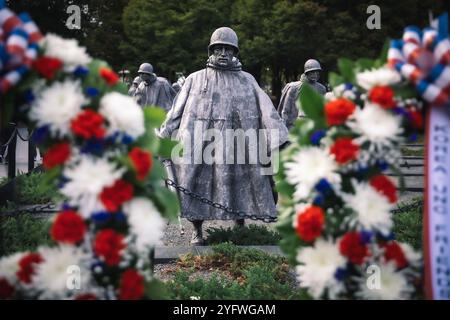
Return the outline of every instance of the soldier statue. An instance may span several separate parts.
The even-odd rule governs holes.
[[[278,108],[278,111],[289,130],[291,128],[298,117],[303,117],[305,116],[299,104],[298,98],[303,84],[307,83],[317,92],[323,96],[327,91],[326,87],[317,81],[320,79],[320,72],[322,69],[319,62],[313,58],[306,61],[304,68],[304,72],[301,76],[299,81],[289,83],[284,87]]]
[[[138,75],[137,77],[135,77],[129,89],[128,94],[130,96],[134,96],[135,93],[138,87],[142,80],[141,79]]]
[[[273,139],[267,135],[263,136],[261,145],[270,153],[277,149],[287,141],[288,131],[273,105],[268,95],[261,89],[253,76],[242,70],[242,66],[237,57],[239,51],[237,34],[230,28],[222,26],[212,34],[208,48],[208,58],[205,69],[190,74],[186,79],[172,107],[159,131],[161,137],[171,137],[182,142],[183,152],[188,149],[206,152],[208,145],[203,139],[192,139],[199,127],[201,132],[212,128],[221,133],[221,137],[231,130],[232,132],[252,130],[275,131],[279,139]],[[193,161],[192,157],[185,162],[173,164],[176,183],[187,192],[180,191],[181,216],[192,222],[194,227],[191,244],[203,244],[202,226],[203,220],[234,220],[236,224],[242,226],[248,215],[267,221],[276,218],[275,197],[272,190],[272,175],[263,173],[264,164],[259,159],[255,165],[249,162],[242,163],[235,161],[230,164],[228,161],[208,163],[204,161]],[[232,148],[227,144],[222,153],[217,152],[216,156],[225,157],[244,151],[248,157],[252,151],[249,143],[241,144],[241,148],[236,148],[234,139]]]
[[[169,111],[172,105],[176,93],[169,82],[164,77],[158,77],[153,71],[153,66],[149,63],[142,63],[138,71],[141,82],[135,92],[134,95],[138,104],[142,107],[149,106],[157,106],[162,108],[167,111]]]

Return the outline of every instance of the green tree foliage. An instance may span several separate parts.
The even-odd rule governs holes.
[[[388,36],[397,38],[401,36],[404,26],[411,25],[426,27],[430,9],[436,16],[445,10],[445,2],[430,0],[406,0],[396,1],[380,0],[375,3],[381,8],[381,29],[369,30],[366,25],[368,17],[367,8],[374,1],[338,0],[217,0],[213,2],[206,0],[119,0],[115,1],[101,0],[26,0],[16,1],[8,0],[9,5],[17,12],[26,11],[31,13],[44,32],[54,32],[64,36],[74,37],[87,47],[92,56],[107,60],[116,70],[127,68],[134,73],[142,62],[147,61],[153,63],[156,73],[175,81],[175,72],[191,73],[204,67],[207,57],[207,47],[211,33],[218,27],[229,26],[237,31],[240,42],[240,58],[246,71],[251,72],[260,83],[270,85],[274,97],[278,98],[284,83],[296,80],[303,71],[303,63],[312,56],[320,61],[325,71],[321,81],[326,82],[328,71],[336,71],[338,57],[362,57],[375,58]],[[70,4],[87,5],[90,10],[82,15],[82,30],[69,30],[65,25],[68,15],[65,11]]]

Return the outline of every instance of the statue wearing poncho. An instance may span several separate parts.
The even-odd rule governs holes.
[[[241,70],[241,65],[238,59],[234,56],[237,51],[237,37],[232,29],[226,28],[218,28],[211,38],[210,53],[206,68],[188,76],[181,90],[175,99],[174,104],[160,130],[161,137],[169,137],[176,133],[174,138],[183,142],[183,151],[191,150],[189,159],[185,158],[187,163],[175,164],[175,173],[179,185],[208,199],[236,210],[245,212],[263,218],[276,217],[275,201],[271,186],[271,176],[262,174],[264,165],[259,161],[255,164],[251,164],[250,158],[258,154],[258,148],[274,150],[287,141],[287,129],[275,109],[269,97],[260,87],[252,75]],[[229,220],[238,220],[237,216],[203,203],[192,197],[181,194],[181,216],[193,221],[214,219]],[[223,141],[223,152],[214,149],[215,159],[223,162],[209,164],[202,160],[193,162],[198,154],[207,154],[212,139],[203,138],[197,134],[211,128],[217,129]],[[258,129],[272,130],[279,137],[271,139],[270,134],[258,139],[258,143],[246,143],[239,146],[236,140],[230,142],[226,135],[226,129],[246,131],[250,129],[255,131],[258,137]],[[223,40],[223,35],[235,36],[235,44]],[[245,151],[245,160],[244,164],[237,164],[237,158]],[[234,162],[230,165],[227,158],[234,155]]]
[[[283,89],[280,101],[278,107],[278,111],[289,130],[292,128],[297,118],[303,118],[305,115],[299,102],[299,95],[304,84],[307,83],[318,93],[325,96],[326,91],[326,87],[318,82],[320,76],[320,72],[322,69],[319,62],[314,59],[309,59],[304,66],[304,72],[301,76],[299,81],[288,83]]]
[[[150,106],[157,106],[162,108],[166,111],[169,111],[172,105],[174,97],[176,96],[176,92],[165,78],[161,77],[157,77],[155,73],[153,73],[153,68],[151,64],[147,63],[142,63],[138,72],[141,81],[134,93],[135,100],[141,107]]]

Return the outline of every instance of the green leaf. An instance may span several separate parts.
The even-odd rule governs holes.
[[[163,215],[167,218],[171,220],[176,220],[180,211],[179,201],[177,194],[173,192],[167,188],[158,186],[155,189],[153,194],[157,205],[158,203],[161,210],[163,207]]]
[[[329,75],[329,82],[332,88],[334,88],[338,86],[343,83],[344,83],[344,81],[343,77],[338,74],[334,72],[330,72]]]
[[[179,142],[180,141],[176,141],[168,139],[160,139],[160,143],[158,153],[161,157],[166,158],[171,158],[171,154],[173,149]]]
[[[358,72],[360,72],[365,70],[369,70],[373,68],[374,68],[375,61],[371,59],[365,58],[361,58],[356,61],[356,68]]]
[[[162,108],[156,107],[146,107],[142,110],[144,111],[145,126],[147,130],[150,128],[159,128],[164,121],[166,117],[166,113]]]
[[[301,89],[299,97],[301,106],[306,116],[314,122],[314,127],[317,129],[326,127],[325,121],[324,108],[324,98],[318,93],[308,84],[304,84]]]
[[[355,66],[353,61],[349,59],[346,58],[342,58],[338,60],[338,66],[340,73],[343,78],[345,82],[355,83],[355,77],[354,68]]]
[[[383,47],[379,57],[378,60],[382,62],[382,64],[385,64],[387,61],[388,52],[390,47],[390,39],[386,39],[383,45]]]

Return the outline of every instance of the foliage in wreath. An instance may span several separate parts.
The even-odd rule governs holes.
[[[164,186],[165,170],[156,157],[170,155],[172,142],[156,138],[154,131],[164,120],[165,112],[158,108],[142,108],[126,95],[127,89],[106,63],[91,58],[76,40],[67,40],[53,34],[42,37],[34,23],[1,7],[2,44],[2,56],[1,84],[3,109],[11,120],[21,119],[35,129],[35,139],[44,152],[43,165],[47,171],[44,183],[57,185],[64,199],[60,211],[54,218],[50,232],[54,245],[40,248],[35,252],[20,252],[0,259],[0,299],[127,299],[160,298],[163,290],[153,277],[150,255],[151,249],[161,241],[165,219],[177,217],[178,203],[175,195]]]
[[[299,283],[313,299],[398,299],[414,297],[420,288],[421,256],[407,244],[396,241],[392,230],[393,224],[390,211],[394,208],[398,198],[396,182],[388,176],[387,171],[400,173],[400,143],[415,140],[423,125],[421,109],[422,103],[415,93],[396,71],[385,66],[387,48],[378,60],[361,59],[356,61],[341,58],[338,63],[340,74],[330,73],[330,82],[335,89],[323,98],[309,87],[304,88],[299,99],[307,118],[298,119],[290,134],[292,144],[282,152],[281,169],[277,180],[277,188],[281,196],[278,228],[283,237],[281,247],[295,266]]]

